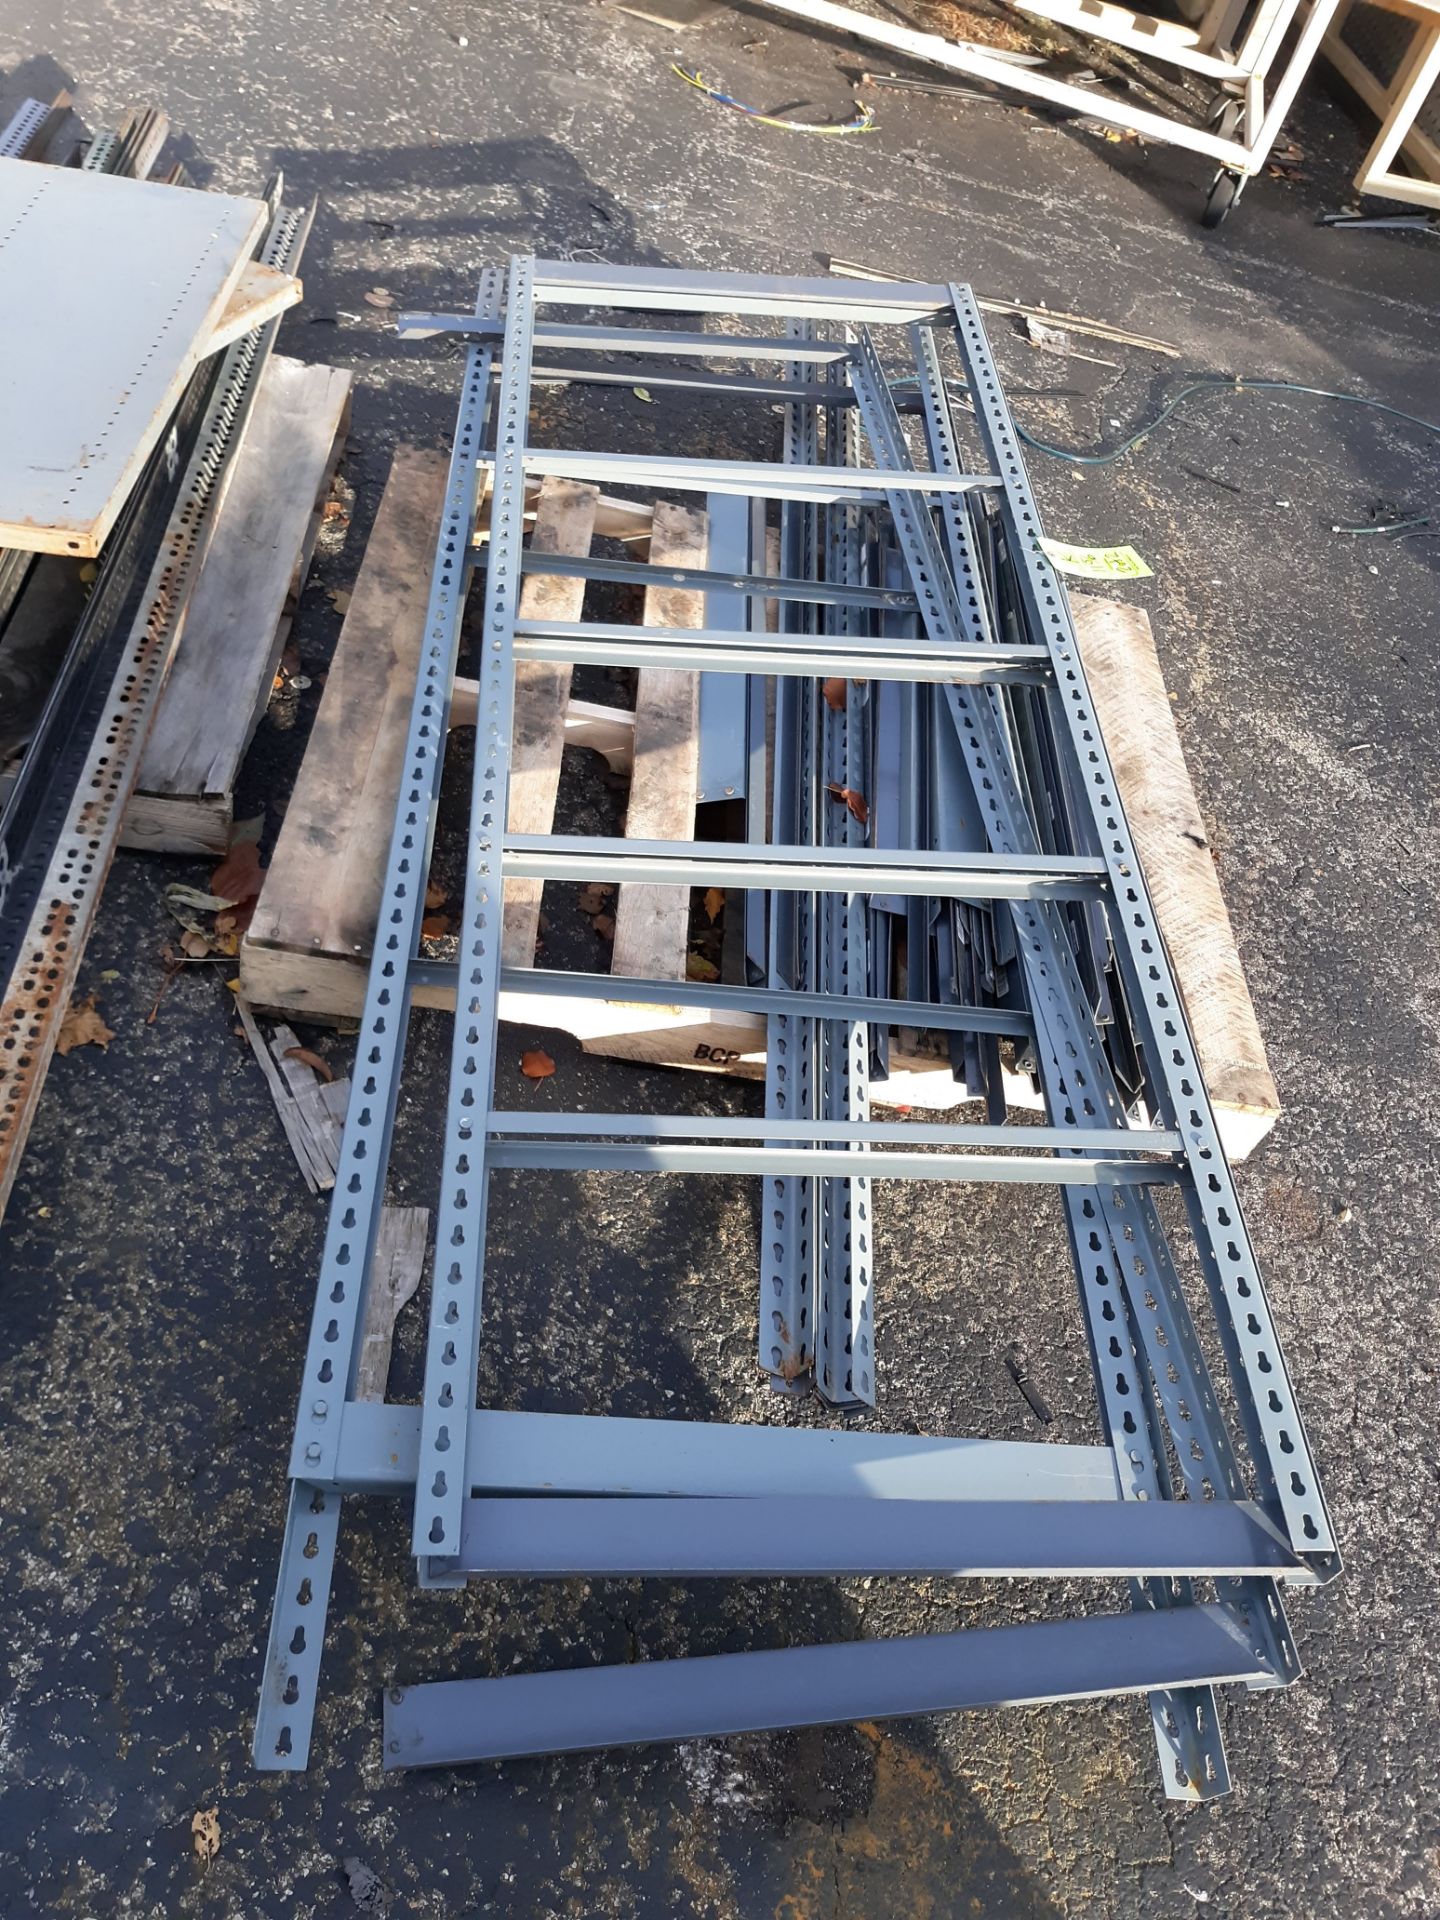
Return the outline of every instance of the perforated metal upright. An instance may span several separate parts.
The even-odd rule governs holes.
[[[291,1460],[291,1503],[254,1752],[261,1767],[304,1765],[343,1493],[414,1495],[413,1547],[422,1584],[572,1575],[685,1579],[867,1573],[1115,1581],[1129,1608],[1015,1627],[395,1688],[384,1702],[386,1766],[421,1766],[777,1726],[1121,1693],[1148,1693],[1167,1794],[1203,1800],[1229,1784],[1213,1688],[1286,1686],[1299,1672],[1278,1589],[1329,1580],[1339,1566],[1315,1471],[1170,970],[975,301],[963,287],[790,280],[514,260],[504,290],[489,276],[473,316],[416,315],[409,325],[472,337],[366,1011]],[[1095,1376],[1097,1445],[507,1413],[477,1406],[488,1172],[499,1168],[748,1174],[758,1181],[760,1365],[792,1396],[816,1386],[821,1408],[876,1403],[875,1348],[904,1299],[873,1299],[869,1208],[881,1180],[1056,1186]],[[514,661],[530,657],[775,677],[772,844],[655,843],[505,832]],[[666,570],[667,581],[751,600],[715,631],[519,619],[526,479],[545,472],[753,500],[779,509],[781,577]],[[746,1118],[501,1110],[493,1086],[500,985],[581,997],[715,1005],[769,1016],[765,1110]],[[506,876],[732,887],[768,901],[767,984],[736,987],[499,969],[500,890]],[[361,1404],[350,1394],[413,985],[455,987],[422,1405]],[[526,439],[533,352],[564,345],[568,378],[615,380],[614,357],[682,359],[686,386],[787,401],[784,456],[775,463],[531,447]],[[464,904],[457,965],[418,961],[416,943],[481,473],[494,476]],[[900,1025],[968,1036],[958,1068],[988,1096],[989,1124],[871,1119],[866,1081]],[[633,322],[550,326],[552,307],[777,317],[774,334],[676,332]],[[997,1064],[1002,1038],[1033,1063],[1046,1110],[1038,1123],[1000,1125]],[[1178,1187],[1211,1311],[1196,1319],[1152,1189]],[[968,467],[942,367],[952,342],[975,413],[982,459]],[[885,790],[881,826],[826,790]],[[781,370],[779,383],[704,369],[739,357]],[[917,414],[928,467],[916,462],[895,393]],[[911,690],[904,727],[878,693],[888,680]],[[825,679],[865,681],[864,698],[822,699]],[[767,634],[753,606],[771,592],[785,613]],[[749,820],[765,786],[751,737]],[[630,578],[629,563],[594,561],[599,577]]]

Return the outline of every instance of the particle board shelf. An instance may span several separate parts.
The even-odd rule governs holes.
[[[426,582],[414,559],[432,547],[441,510],[445,466],[437,456],[403,449],[396,458],[346,618],[317,720],[256,913],[239,953],[242,990],[253,1005],[313,1021],[353,1021],[361,1014],[426,603]],[[1077,624],[1125,799],[1150,872],[1165,878],[1156,905],[1192,1011],[1227,1150],[1242,1159],[1273,1124],[1279,1109],[1145,615],[1108,601],[1076,598]],[[625,1004],[621,969],[613,969],[616,1001],[571,1000],[519,990],[500,993],[504,1021],[568,1032],[595,1056],[763,1079],[766,1043],[764,1016],[693,1007]],[[617,768],[631,767],[646,748],[648,669],[639,674],[636,713],[569,700],[569,675],[521,677],[517,685],[516,752],[531,763],[520,824],[512,804],[511,831],[548,831],[553,816],[562,744],[594,746]],[[631,557],[680,564],[670,545],[649,544],[650,510],[549,480],[534,505],[534,545],[571,553],[597,529],[626,538]],[[890,1078],[871,1087],[876,1103],[943,1110],[962,1097],[943,1046],[903,1030],[892,1045]],[[685,978],[688,917],[645,914],[637,925],[637,975]],[[539,900],[506,888],[505,958],[511,967],[531,964]],[[676,791],[668,799],[694,819],[694,783],[670,752],[685,729],[667,699],[660,735]],[[659,604],[674,588],[647,588],[647,617],[683,625],[698,611]],[[581,581],[529,573],[526,594],[547,588],[578,608]],[[705,529],[668,525],[669,508],[657,522],[696,565]],[[474,686],[460,681],[451,707],[451,726],[474,722]],[[1034,1104],[1029,1078],[1006,1073],[1006,1098],[1016,1107]],[[447,989],[421,985],[413,996],[419,1006],[453,1007]],[[626,831],[649,834],[647,800],[636,810],[633,785]],[[557,601],[543,609],[548,618],[576,618]],[[694,719],[678,753],[693,749]]]
[[[147,458],[166,431],[182,390],[211,344],[269,217],[263,202],[16,159],[0,159],[0,284],[26,290],[25,300],[7,311],[5,364],[0,370],[0,545],[86,558],[96,557]]]
[[[206,354],[219,352],[239,338],[276,318],[303,298],[303,286],[298,276],[286,274],[253,259],[246,266],[214,328],[205,349]]]
[[[235,786],[246,752],[270,696],[274,677],[319,533],[325,501],[343,448],[349,418],[351,375],[333,368],[274,356],[267,366],[216,531],[195,588],[182,637],[147,745],[121,842],[126,848],[177,853],[224,853],[233,823]]]

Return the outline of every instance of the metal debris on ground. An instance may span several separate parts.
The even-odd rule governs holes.
[[[704,81],[698,70],[691,72],[677,63],[672,63],[671,71],[715,103],[734,110],[763,124],[783,130],[812,134],[841,135],[872,131],[875,125],[873,113],[863,102],[856,100],[855,111],[848,120],[841,122],[808,122],[769,113],[745,103]]]
[[[388,1494],[413,1513],[412,1546],[422,1587],[529,1578],[1020,1577],[1113,1584],[1112,1601],[1033,1624],[393,1687],[384,1696],[384,1765],[397,1768],[1120,1693],[1146,1694],[1167,1795],[1205,1801],[1229,1787],[1215,1687],[1289,1687],[1301,1674],[1281,1595],[1337,1576],[1336,1542],[1189,1030],[976,300],[965,286],[767,278],[519,258],[483,275],[474,314],[419,317],[469,344],[357,1059],[357,1092],[340,1153],[294,1432],[288,1511],[253,1746],[257,1767],[296,1770],[308,1762],[342,1504],[347,1493]],[[816,1395],[822,1429],[508,1412],[477,1405],[490,1173],[498,1170],[750,1176],[761,1184],[756,1353],[778,1396]],[[1055,1188],[1093,1367],[1098,1446],[896,1434],[844,1424],[854,1409],[883,1408],[876,1347],[903,1298],[875,1306],[874,1188],[886,1179]],[[532,659],[738,675],[745,692],[748,780],[739,842],[506,832],[515,668]],[[513,1066],[496,1060],[498,995],[531,979],[598,1002],[714,994],[769,1018],[764,1115],[600,1114],[502,1104]],[[739,318],[749,353],[791,384],[780,461],[538,447],[529,438],[537,315],[559,306],[620,316],[565,328],[567,350],[606,361],[645,340],[644,314]],[[522,615],[527,485],[543,475],[743,501],[703,625],[634,625]],[[413,994],[445,983],[456,996],[421,1404],[363,1401],[354,1390]],[[497,906],[507,878],[727,890],[742,903],[747,984],[725,987],[504,966]],[[475,759],[457,957],[444,965],[421,955],[425,868],[464,612],[482,480],[491,487]],[[872,1120],[893,1035],[934,1029],[988,1124]],[[734,335],[693,329],[663,345],[701,370]],[[1040,1119],[1008,1126],[1008,1086],[1039,1086]],[[897,368],[921,397],[915,431],[895,411]],[[949,365],[976,398],[973,427],[951,411]]]

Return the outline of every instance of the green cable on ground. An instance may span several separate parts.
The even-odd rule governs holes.
[[[1240,378],[1214,378],[1187,384],[1149,421],[1116,447],[1096,453],[1086,453],[1049,444],[1016,423],[1017,434],[1031,448],[1057,459],[1079,465],[1101,467],[1115,463],[1143,442],[1193,396],[1259,392],[1294,393],[1354,405],[1380,412],[1439,436],[1440,424],[1385,402],[1354,393],[1324,389],[1293,381]]]

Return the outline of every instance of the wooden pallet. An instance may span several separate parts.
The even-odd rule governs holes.
[[[351,1021],[361,1014],[425,608],[427,577],[416,557],[430,552],[440,518],[445,464],[439,456],[404,449],[395,457],[307,752],[240,961],[241,989],[253,1004],[315,1021]],[[1197,1023],[1197,1039],[1231,1157],[1243,1158],[1279,1112],[1144,614],[1108,601],[1076,599],[1083,647],[1136,836],[1162,884],[1157,909]],[[633,775],[626,830],[634,837],[687,838],[694,833],[697,712],[692,674],[641,672],[634,713],[571,700],[569,669],[524,665],[518,674],[511,831],[547,832],[552,823],[564,744],[592,746]],[[763,1016],[623,1003],[623,975],[681,979],[686,973],[689,918],[686,890],[626,886],[617,898],[614,952],[617,999],[606,1003],[504,991],[499,1001],[503,1021],[570,1032],[593,1055],[759,1079],[765,1068],[766,1023]],[[549,481],[534,503],[533,545],[555,552],[587,553],[593,531],[625,538],[632,556],[673,564],[703,565],[703,515],[606,499],[573,482]],[[962,1098],[941,1043],[902,1031],[891,1047],[891,1077],[872,1094],[885,1104],[944,1109]],[[511,883],[506,888],[504,951],[508,966],[533,963],[540,889]],[[530,573],[525,586],[527,617],[579,618],[583,581]],[[658,585],[647,589],[645,619],[649,624],[700,625],[703,596]],[[474,722],[474,689],[460,682],[452,708],[451,725]],[[1006,1074],[1006,1097],[1015,1107],[1035,1104],[1030,1080]],[[419,988],[417,1005],[452,1006],[445,989]]]
[[[134,850],[224,854],[233,824],[235,786],[246,751],[263,714],[321,526],[324,507],[349,427],[351,377],[347,372],[273,355],[265,370],[231,484],[191,600],[186,625],[144,752],[136,791],[127,810],[121,845]]]

